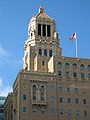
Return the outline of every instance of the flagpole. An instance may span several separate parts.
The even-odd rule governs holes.
[[[80,57],[78,55],[78,41],[77,36],[75,40],[76,48],[76,58]]]

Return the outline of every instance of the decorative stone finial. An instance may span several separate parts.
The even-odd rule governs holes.
[[[44,11],[44,7],[43,9],[40,5],[39,12],[39,13],[43,13]]]

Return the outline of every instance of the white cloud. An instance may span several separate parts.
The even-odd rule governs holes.
[[[8,84],[9,85],[5,85],[4,86],[3,81],[0,77],[0,96],[7,96],[8,94],[8,93],[12,92],[12,87]]]

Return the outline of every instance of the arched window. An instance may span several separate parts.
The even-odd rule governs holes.
[[[33,95],[32,94],[33,100],[36,100],[36,85],[33,85],[32,88],[32,93]]]
[[[40,94],[41,92],[40,96],[42,102],[43,101],[45,96],[45,87],[42,85],[40,89]]]
[[[52,57],[52,50],[49,50],[49,57]]]
[[[47,56],[47,51],[48,50],[44,49],[44,55]]]
[[[84,64],[80,65],[80,71],[84,71],[84,65],[82,65]]]
[[[77,70],[77,66],[74,62],[73,67],[73,71],[76,71]]]
[[[58,63],[57,65],[58,71],[58,75],[61,76],[62,74],[62,63]]]
[[[65,66],[65,70],[68,71],[69,71],[69,63],[66,63]]]
[[[39,49],[39,54],[41,57],[42,53],[42,49]]]

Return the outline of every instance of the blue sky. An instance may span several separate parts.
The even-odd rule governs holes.
[[[63,56],[68,56],[75,57],[75,40],[74,42],[70,42],[67,38],[75,32],[77,33],[78,41],[78,45],[79,57],[84,58],[90,58],[90,12],[89,14],[90,8],[90,0],[0,0],[0,95],[7,95],[8,91],[11,91],[13,83],[18,73],[22,68],[22,64],[23,50],[24,42],[27,38],[27,30],[28,24],[32,16],[33,16],[38,13],[39,6],[43,6],[45,10],[46,14],[47,14],[54,19],[55,19],[56,23],[57,30],[59,34],[60,41],[60,45],[63,49],[62,50]]]

